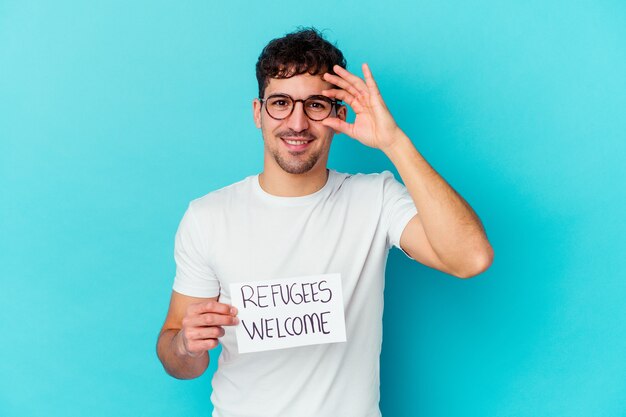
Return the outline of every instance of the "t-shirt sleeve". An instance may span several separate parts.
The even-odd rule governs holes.
[[[417,210],[413,201],[405,186],[394,178],[393,174],[389,171],[385,171],[381,174],[383,177],[383,224],[387,225],[387,241],[389,247],[394,246],[400,249],[400,238],[404,229],[410,220],[417,214]],[[406,255],[410,257],[407,253],[403,251]]]
[[[174,257],[176,264],[176,275],[174,280],[173,289],[177,292],[189,296],[207,298],[219,296],[220,285],[216,275],[210,265],[209,258],[208,225],[201,224],[194,213],[193,204],[190,204],[179,225],[175,239]]]

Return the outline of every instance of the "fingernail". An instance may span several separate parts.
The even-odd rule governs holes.
[[[237,310],[236,307],[231,307],[230,312],[232,315],[236,315],[237,314]]]

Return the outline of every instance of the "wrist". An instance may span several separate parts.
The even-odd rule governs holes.
[[[394,137],[390,140],[388,145],[380,148],[386,156],[393,160],[395,156],[405,151],[407,146],[413,146],[411,141],[402,130],[398,127],[396,131],[392,136]]]

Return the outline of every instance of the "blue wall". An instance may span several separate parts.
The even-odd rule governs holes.
[[[368,61],[394,116],[429,162],[468,200],[483,220],[497,256],[489,272],[464,282],[411,262],[395,249],[390,256],[387,276],[384,343],[381,361],[381,408],[386,416],[464,417],[471,416],[626,416],[626,263],[624,237],[626,123],[626,2],[517,1],[293,2],[275,8],[271,2],[147,1],[0,1],[0,261],[2,269],[0,300],[0,416],[209,416],[210,372],[195,381],[179,381],[166,376],[153,351],[167,307],[174,272],[173,235],[189,200],[261,170],[262,141],[251,120],[251,100],[256,94],[254,63],[265,42],[301,25],[317,25],[344,50],[351,70]],[[330,166],[341,171],[373,172],[393,168],[383,154],[340,136],[333,145]]]

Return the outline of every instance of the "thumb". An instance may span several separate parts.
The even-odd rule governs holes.
[[[334,117],[330,117],[323,120],[322,124],[333,129],[337,133],[343,133],[353,138],[352,133],[353,125],[350,124],[338,118]]]

